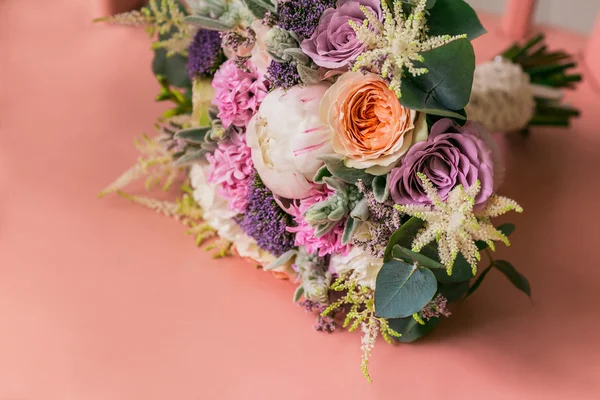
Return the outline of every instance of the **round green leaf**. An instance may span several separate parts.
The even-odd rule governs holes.
[[[403,318],[421,310],[431,301],[437,290],[437,281],[432,271],[426,268],[414,266],[400,260],[392,259],[384,263],[384,264],[377,277],[376,283],[375,300],[375,311],[377,316],[387,318]]]
[[[391,328],[402,335],[399,337],[394,337],[395,340],[404,343],[414,342],[427,334],[437,326],[439,322],[439,318],[433,318],[428,321],[425,321],[425,325],[420,324],[411,316],[406,318],[390,319],[388,321],[390,328]]]

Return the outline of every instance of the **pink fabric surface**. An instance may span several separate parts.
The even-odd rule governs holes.
[[[142,30],[90,24],[88,4],[73,0],[5,0],[0,3],[0,188],[0,399],[44,400],[219,399],[497,399],[597,399],[600,392],[599,329],[600,279],[598,235],[600,186],[598,178],[600,99],[587,84],[569,97],[585,114],[569,131],[547,129],[534,131],[529,139],[497,137],[510,156],[504,193],[519,200],[526,212],[506,219],[518,224],[511,248],[500,248],[498,256],[511,260],[531,281],[535,306],[494,271],[476,294],[462,305],[429,337],[418,344],[393,347],[378,341],[369,368],[375,383],[369,386],[360,373],[360,333],[319,334],[312,330],[313,318],[292,303],[293,286],[234,258],[216,261],[194,246],[181,225],[114,196],[96,201],[97,192],[137,159],[132,142],[142,132],[151,132],[154,119],[162,107],[152,102],[158,88],[151,75],[149,43]],[[476,41],[479,54],[489,58],[502,44],[491,29],[490,37]],[[579,49],[584,45],[579,37],[552,33],[553,42]],[[493,27],[497,20],[485,19],[486,25]]]

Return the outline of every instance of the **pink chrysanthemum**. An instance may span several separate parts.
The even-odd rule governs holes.
[[[311,192],[311,196],[298,201],[289,208],[287,212],[292,215],[297,226],[287,228],[288,231],[295,233],[295,246],[304,246],[310,254],[317,254],[322,257],[328,254],[342,254],[346,255],[350,249],[350,245],[341,245],[344,228],[345,219],[341,220],[333,229],[326,234],[318,238],[314,236],[315,228],[311,227],[305,219],[304,214],[311,206],[324,200],[333,192],[325,186],[319,189],[315,187]]]
[[[219,70],[215,73],[212,85],[215,90],[215,96],[212,104],[217,106],[219,110],[218,117],[226,128],[232,125],[239,127],[245,127],[256,112],[257,112],[261,102],[267,94],[269,83],[264,77],[260,75],[256,67],[248,60],[245,64],[247,71],[238,68],[231,59],[222,65]]]
[[[253,166],[250,149],[246,144],[245,135],[233,132],[228,140],[220,142],[213,155],[207,153],[206,157],[210,164],[208,180],[211,183],[220,185],[219,193],[229,201],[229,209],[241,213],[245,211],[249,187],[252,178]]]

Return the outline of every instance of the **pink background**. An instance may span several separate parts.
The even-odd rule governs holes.
[[[600,156],[600,98],[587,83],[569,97],[585,114],[569,131],[547,129],[534,131],[529,139],[497,136],[508,156],[508,174],[503,193],[519,200],[526,212],[505,218],[518,224],[511,248],[501,248],[498,255],[512,261],[531,281],[535,306],[496,272],[491,273],[479,292],[462,305],[427,339],[415,345],[390,346],[381,341],[375,348],[370,367],[375,384],[369,386],[360,373],[360,334],[352,333],[319,334],[312,330],[313,318],[292,303],[293,284],[276,279],[236,258],[214,261],[203,250],[197,249],[180,224],[115,197],[96,201],[97,192],[137,159],[132,140],[144,132],[152,133],[152,125],[162,106],[152,102],[158,88],[150,72],[150,43],[143,30],[91,24],[89,3],[72,0],[3,0],[0,8],[0,212],[0,400],[242,399],[437,399],[600,399],[600,350],[598,340],[600,325],[600,230],[598,163]],[[492,33],[474,43],[483,60],[507,44],[496,36],[497,20],[483,18]],[[584,47],[582,38],[551,31],[551,43],[578,52]]]

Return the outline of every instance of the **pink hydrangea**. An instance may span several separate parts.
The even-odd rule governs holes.
[[[341,254],[346,255],[350,249],[350,245],[341,245],[344,228],[345,219],[341,220],[333,229],[326,234],[318,238],[314,236],[315,229],[308,224],[304,216],[304,214],[311,206],[324,200],[334,192],[324,186],[320,188],[315,187],[309,197],[297,201],[287,209],[287,212],[293,216],[297,226],[287,228],[288,231],[295,233],[295,246],[304,246],[310,254],[317,254],[322,257],[328,254]]]
[[[219,194],[229,201],[229,209],[241,213],[245,212],[249,186],[252,179],[253,166],[250,149],[246,144],[245,135],[233,132],[228,140],[220,142],[217,148],[213,154],[207,154],[206,158],[210,164],[208,180],[211,183],[220,185]]]
[[[217,106],[219,110],[218,117],[226,128],[232,125],[239,127],[245,127],[253,116],[258,110],[260,104],[268,92],[268,82],[264,77],[260,75],[256,67],[249,60],[245,64],[247,71],[238,68],[231,59],[222,65],[219,70],[215,73],[212,85],[215,90],[215,96],[213,100],[213,105]]]

